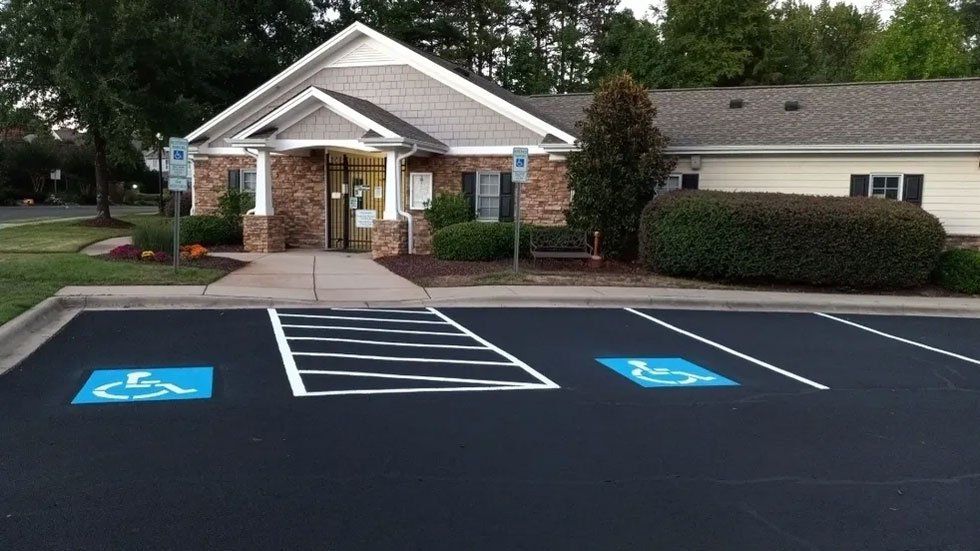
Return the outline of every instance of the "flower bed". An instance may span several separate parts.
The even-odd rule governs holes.
[[[116,260],[133,260],[155,262],[168,262],[172,260],[172,256],[164,251],[142,250],[136,246],[127,244],[113,248],[108,254],[109,258]],[[197,260],[205,258],[209,252],[206,248],[198,244],[188,245],[180,247],[180,258],[183,260]]]

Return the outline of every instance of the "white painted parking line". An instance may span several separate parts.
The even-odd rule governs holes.
[[[978,365],[980,365],[980,360],[972,358],[946,350],[934,347],[915,341],[884,332],[852,321],[819,312],[814,312],[814,314],[819,316],[851,326],[877,335],[947,356]]]
[[[430,316],[441,321],[376,317],[357,313],[362,312],[369,314],[382,311],[369,309],[343,309],[351,315],[329,315],[280,313],[273,309],[268,310],[279,350],[293,395],[298,397],[432,392],[460,392],[504,390],[556,389],[557,385],[517,358],[475,334],[435,309],[430,308],[423,310],[386,310],[390,313]],[[392,385],[423,382],[468,385],[460,386],[380,388],[358,388],[338,390],[309,390],[306,385],[314,380],[336,384],[330,377],[352,379],[359,376],[390,381]],[[387,333],[389,339],[398,339],[397,334],[407,341],[346,338],[335,336],[286,335],[288,329]],[[445,365],[446,376],[421,373],[390,373],[371,367],[392,363],[423,365]],[[437,331],[359,327],[344,323],[364,321],[442,325],[451,331]],[[454,371],[469,374],[477,366],[492,366],[499,369],[501,380],[452,376]],[[392,346],[427,350],[423,356],[395,356],[371,353],[370,347],[378,347],[380,352],[390,352]],[[458,337],[454,344],[439,342],[411,342],[414,336]],[[337,348],[354,344],[369,352],[354,354]],[[292,350],[291,343],[306,343],[306,350]],[[292,318],[302,318],[302,324],[281,323]],[[302,370],[297,365],[297,358],[305,358]],[[468,352],[468,357],[458,358],[451,355]],[[499,359],[479,359],[482,353]],[[509,374],[525,380],[507,380]],[[415,370],[402,365],[398,371]],[[529,373],[536,381],[526,381]],[[331,325],[318,325],[318,319]],[[430,357],[441,353],[448,357]],[[339,361],[344,368],[336,370]],[[518,377],[516,369],[525,373]],[[365,370],[359,370],[363,362]]]
[[[288,324],[282,324],[283,328],[313,329],[336,330],[388,333],[423,335],[445,336],[456,337],[467,337],[467,335],[461,333],[408,330],[387,329],[375,328],[368,328],[345,326],[328,326],[310,325]]]
[[[360,308],[345,308],[338,307],[330,309],[334,311],[349,312],[364,312],[387,313],[398,313],[424,315],[433,315],[432,313],[424,310],[413,310],[391,309],[382,309]]]
[[[339,316],[300,314],[279,314],[280,317],[338,320],[353,321],[365,321],[380,322],[401,323],[420,324],[447,325],[447,323],[442,321],[418,320],[366,317]]]
[[[486,365],[509,366],[514,365],[510,362],[452,359],[444,359],[413,357],[385,356],[339,353],[305,352],[292,352],[293,356],[327,357],[368,360],[381,361],[391,361],[415,363],[441,363],[471,365]]]
[[[816,382],[763,361],[735,350],[716,342],[700,336],[680,328],[647,314],[643,313],[631,308],[625,308],[625,310],[673,331],[691,338],[774,372],[823,391],[830,388]]]
[[[488,347],[480,345],[475,346],[471,345],[458,345],[440,344],[418,343],[382,341],[355,339],[351,339],[324,337],[287,337],[287,340],[294,341],[317,341],[338,342],[387,346],[415,347],[428,348],[462,349],[471,350],[490,350]]]

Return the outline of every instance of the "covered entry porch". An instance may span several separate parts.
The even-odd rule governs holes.
[[[258,252],[277,252],[292,244],[342,250],[370,250],[398,248],[394,253],[403,252],[404,234],[413,221],[403,202],[403,167],[407,158],[443,153],[449,149],[436,139],[367,101],[315,87],[311,87],[227,140],[229,145],[243,150],[254,158],[255,209],[244,219],[245,249]]]

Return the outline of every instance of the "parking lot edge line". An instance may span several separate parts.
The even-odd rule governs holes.
[[[470,350],[491,350],[485,346],[457,345],[422,343],[397,342],[387,341],[380,341],[357,339],[349,339],[330,337],[287,337],[287,340],[312,341],[322,341],[388,346],[416,347],[423,348],[463,349]]]
[[[311,325],[283,324],[282,327],[286,328],[309,329],[344,330],[370,332],[392,333],[405,334],[430,335],[458,337],[467,337],[466,333],[431,332],[429,331],[406,330],[371,328],[366,328],[346,326],[327,326]]]
[[[369,312],[393,313],[417,314],[422,315],[433,315],[432,313],[424,310],[410,310],[392,309],[370,308],[352,308],[336,307],[330,309],[334,311]]]
[[[478,392],[497,391],[520,390],[550,390],[555,388],[548,385],[540,384],[530,384],[518,386],[501,386],[499,387],[491,386],[451,387],[404,389],[383,389],[361,390],[327,391],[314,391],[306,393],[304,396],[327,396],[350,395],[393,394],[429,393],[440,392]]]
[[[828,390],[829,387],[816,382],[763,361],[730,348],[726,346],[677,327],[659,319],[631,308],[623,308],[625,310],[673,331],[691,338],[767,369],[820,390]]]
[[[299,373],[294,359],[277,312],[274,308],[269,308],[268,312],[272,326],[273,331],[284,366],[289,384],[294,396],[302,396],[307,394],[305,386]]]
[[[510,362],[506,362],[475,360],[462,360],[438,358],[429,358],[386,356],[339,353],[319,352],[292,352],[293,356],[329,357],[383,361],[397,361],[423,363],[436,363],[459,364],[482,365],[507,366],[515,366]]]
[[[377,322],[400,323],[435,325],[446,325],[446,323],[441,321],[415,320],[411,320],[387,318],[365,317],[317,315],[309,314],[278,314],[282,317],[293,317],[313,319],[322,319],[352,321],[368,321]]]
[[[931,346],[877,330],[861,324],[820,312],[815,312],[813,314],[829,319],[875,334],[887,338],[901,342],[940,354],[978,365],[980,365],[980,360],[961,355],[953,352]]]
[[[427,309],[457,329],[511,361],[515,365],[523,369],[549,388],[556,389],[561,387],[516,357],[469,330],[435,308],[427,307]]]
[[[404,380],[411,380],[434,381],[478,384],[512,386],[525,386],[529,383],[506,381],[432,376],[395,374],[372,372],[343,371],[327,370],[310,370],[304,369],[299,371],[301,374],[318,375],[357,376]]]

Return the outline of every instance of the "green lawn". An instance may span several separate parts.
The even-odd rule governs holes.
[[[133,228],[102,228],[79,225],[80,220],[53,222],[21,225],[0,229],[0,253],[75,252],[90,244],[110,238],[130,235]],[[120,219],[136,224],[144,224],[158,222],[162,217],[152,215],[121,217]]]
[[[111,262],[79,254],[53,253],[0,253],[0,324],[4,323],[68,285],[132,285],[205,284],[214,281],[225,274],[221,270],[183,267],[175,276],[172,266],[164,264],[128,262]]]

